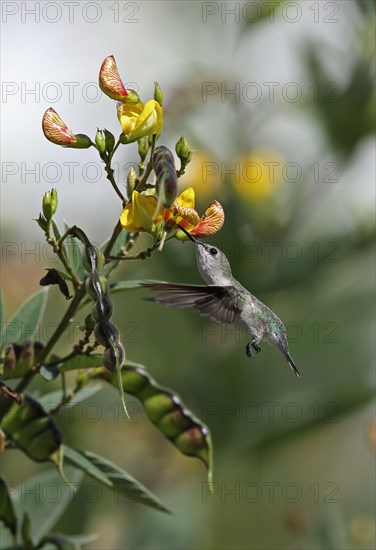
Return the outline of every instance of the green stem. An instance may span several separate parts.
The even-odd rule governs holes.
[[[111,166],[110,162],[111,161],[107,162],[105,166],[105,170],[107,174],[107,178],[110,182],[113,188],[119,197],[122,201],[123,206],[125,206],[126,202],[125,198],[120,191],[115,181],[114,176],[114,171]]]
[[[116,241],[122,230],[122,225],[121,227],[120,221],[118,221],[114,229],[110,239],[108,243],[105,248],[104,253],[105,257],[107,258],[111,252],[114,245]]]
[[[144,188],[147,182],[147,180],[152,170],[152,159],[155,147],[156,141],[156,134],[153,134],[152,138],[152,142],[150,152],[150,158],[145,172],[142,178],[139,183],[135,186],[135,190],[141,192]]]

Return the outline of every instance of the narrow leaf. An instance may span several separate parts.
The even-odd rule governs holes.
[[[161,502],[158,498],[139,482],[119,467],[108,460],[87,450],[84,454],[92,463],[104,473],[106,474],[113,484],[113,489],[117,494],[121,493],[126,498],[126,502],[137,502],[151,507],[158,510],[168,513],[170,512]]]
[[[96,384],[88,387],[84,387],[75,393],[71,400],[64,405],[64,408],[68,408],[76,405],[88,399],[94,395],[103,388],[101,384]],[[57,390],[43,395],[38,398],[39,403],[43,406],[46,411],[48,411],[54,408],[62,402],[63,396],[63,390]],[[68,389],[66,392],[68,396],[73,389]]]
[[[10,530],[14,536],[17,530],[17,517],[16,517],[12,501],[9,494],[8,489],[7,483],[0,477],[0,518]]]
[[[91,477],[109,487],[113,486],[112,482],[107,475],[80,451],[68,446],[64,446],[64,459],[70,464],[78,468]]]
[[[103,365],[102,355],[96,354],[94,355],[78,355],[62,363],[59,369],[61,373],[64,372],[81,369],[86,369],[98,367]]]
[[[4,324],[3,331],[3,342],[7,343],[23,341],[23,340],[32,338],[35,334],[39,327],[40,322],[43,316],[46,304],[48,289],[42,289],[42,290],[29,297],[21,306],[8,322]]]

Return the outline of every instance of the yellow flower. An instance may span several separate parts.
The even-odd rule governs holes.
[[[127,143],[138,140],[140,138],[160,133],[162,129],[162,121],[163,117],[162,113],[162,109],[158,103],[154,100],[149,100],[145,105],[141,102],[134,104],[119,103],[117,114]]]
[[[240,195],[246,198],[257,199],[265,199],[275,194],[282,180],[282,172],[284,164],[283,158],[277,151],[256,151],[240,157],[235,164],[237,168],[237,173],[233,180],[234,186]]]
[[[224,212],[222,207],[219,202],[213,201],[206,210],[201,218],[194,208],[195,204],[195,195],[193,187],[184,190],[169,209],[162,207],[156,214],[157,202],[157,197],[150,195],[143,195],[135,191],[132,194],[132,201],[124,208],[120,217],[120,222],[123,228],[129,231],[144,231],[154,234],[159,233],[162,223],[167,230],[177,229],[175,236],[181,240],[189,239],[183,232],[178,229],[178,225],[182,227],[192,235],[196,237],[205,237],[214,234],[220,230],[224,222]]]
[[[103,62],[100,69],[99,78],[99,87],[108,97],[126,103],[137,103],[140,101],[137,93],[133,90],[125,88],[118,72],[116,62],[113,56],[108,56]]]
[[[91,147],[92,143],[89,137],[83,134],[73,134],[62,120],[58,114],[53,108],[49,108],[43,115],[42,124],[43,133],[48,140],[55,144],[66,147],[79,148],[86,148]]]
[[[147,195],[143,195],[137,191],[133,191],[131,201],[123,210],[120,216],[120,222],[123,228],[131,232],[140,232],[145,231],[153,234],[155,230],[153,226],[163,220],[163,214],[162,209],[157,216],[153,218],[157,204],[156,196]]]

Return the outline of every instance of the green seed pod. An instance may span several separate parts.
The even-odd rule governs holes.
[[[186,408],[177,394],[159,385],[142,366],[124,366],[121,371],[122,383],[127,392],[137,397],[142,403],[149,418],[172,443],[184,454],[197,457],[204,463],[208,470],[208,479],[211,483],[212,469],[212,445],[209,431],[206,425],[198,419]],[[115,385],[114,380],[105,369],[99,368],[91,371],[91,378],[102,378]]]
[[[41,462],[46,461],[46,456],[50,457],[59,449],[62,442],[62,436],[55,423],[50,419],[48,426],[44,431],[39,433],[27,448],[27,454],[36,461]]]
[[[10,437],[19,448],[25,452],[32,460],[39,461],[44,461],[52,459],[52,455],[60,448],[63,441],[63,436],[50,415],[48,415],[41,405],[28,395],[25,395],[22,402],[21,406],[14,404],[9,410],[2,421],[2,428],[8,437]]]
[[[157,393],[144,401],[143,404],[148,416],[152,422],[157,423],[164,415],[173,410],[176,405],[172,396],[164,393]]]
[[[89,277],[86,281],[86,288],[87,292],[92,299],[97,299],[108,293],[108,285],[106,277],[102,275],[99,275],[95,273]]]
[[[192,427],[182,433],[175,439],[175,443],[182,453],[188,455],[194,455],[198,452],[206,448],[205,436],[202,431],[197,427]]]
[[[187,429],[190,425],[190,421],[189,417],[185,415],[183,408],[178,408],[162,417],[159,422],[156,423],[158,427],[167,438],[174,439],[181,433],[182,429]]]
[[[101,300],[97,300],[97,301],[93,303],[92,310],[92,317],[97,322],[103,319],[108,320],[112,317],[113,311],[113,306],[109,296],[107,294],[103,295]]]
[[[85,247],[84,252],[82,256],[82,264],[84,268],[88,273],[92,273],[95,269],[99,271],[104,267],[105,262],[105,258],[103,252],[97,247],[93,245],[89,245]]]
[[[113,324],[109,322],[105,319],[103,319],[97,323],[94,328],[94,335],[98,343],[102,345],[106,348],[110,347],[112,343],[114,344],[118,342],[119,338],[119,332],[117,328]]]

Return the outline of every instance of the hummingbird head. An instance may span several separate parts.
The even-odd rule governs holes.
[[[224,253],[216,247],[212,245],[204,243],[194,237],[183,228],[179,226],[180,228],[196,246],[196,256],[198,268],[201,275],[208,284],[223,285],[228,285],[232,277],[231,267]]]
[[[300,377],[300,374],[294,362],[289,353],[288,348],[288,344],[286,331],[284,327],[280,321],[280,326],[273,326],[272,330],[267,334],[266,338],[269,344],[282,354],[286,359],[291,369],[292,369],[296,376]]]

